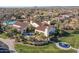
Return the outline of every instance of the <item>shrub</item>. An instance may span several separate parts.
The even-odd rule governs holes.
[[[21,39],[17,37],[15,39],[16,42],[21,42]]]
[[[71,33],[75,34],[79,34],[79,30],[75,30]]]
[[[62,30],[59,36],[69,36],[71,34],[69,32]]]
[[[25,44],[27,44],[27,40],[23,39],[22,38],[22,43]]]

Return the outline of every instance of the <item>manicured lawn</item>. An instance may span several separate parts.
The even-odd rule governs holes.
[[[79,48],[79,34],[72,34],[71,36],[65,37],[60,38],[60,41],[66,42],[70,44],[71,46],[75,48]]]
[[[72,53],[77,52],[71,49],[69,50],[62,50],[58,48],[52,43],[53,44],[49,44],[44,46],[29,46],[20,44],[16,44],[15,47],[17,52],[24,53]]]

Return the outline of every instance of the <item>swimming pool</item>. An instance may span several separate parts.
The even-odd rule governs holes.
[[[71,46],[69,44],[62,42],[60,42],[59,45],[60,46],[64,48],[69,48]]]
[[[26,36],[32,36],[34,33],[29,32],[31,33],[24,32],[23,35]]]
[[[16,21],[14,20],[7,20],[2,23],[5,25],[12,25],[16,23]]]
[[[60,42],[56,43],[56,46],[62,49],[65,49],[66,50],[71,48],[70,44],[69,44],[65,42]]]

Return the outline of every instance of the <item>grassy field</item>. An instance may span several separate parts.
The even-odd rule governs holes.
[[[62,50],[58,48],[52,43],[44,46],[29,46],[20,44],[16,44],[15,47],[17,52],[22,53],[72,53],[77,52],[71,49],[69,50]]]
[[[60,40],[61,41],[69,43],[72,47],[77,48],[79,48],[79,34],[73,34],[67,37],[66,37],[59,38]]]
[[[1,35],[0,33],[0,38],[7,39],[9,38],[6,33],[2,33]]]
[[[62,50],[56,47],[55,44],[51,43],[50,44],[42,46],[31,46],[19,44],[16,44],[15,47],[17,52],[26,53],[70,53],[77,52],[71,49],[69,50]],[[58,38],[61,42],[65,42],[70,44],[71,46],[75,48],[79,48],[79,34],[71,34],[71,35],[66,37]]]

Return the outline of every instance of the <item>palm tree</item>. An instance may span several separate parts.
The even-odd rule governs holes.
[[[35,28],[31,25],[29,24],[26,30],[26,32],[34,32],[35,30]]]
[[[51,25],[54,25],[58,22],[56,20],[51,20]]]
[[[19,33],[17,33],[15,37],[15,41],[17,42],[21,42],[22,41],[21,36],[23,36]]]
[[[48,37],[47,37],[42,33],[38,33],[40,34],[36,34],[35,37],[38,41],[42,40],[43,41],[48,39]]]

